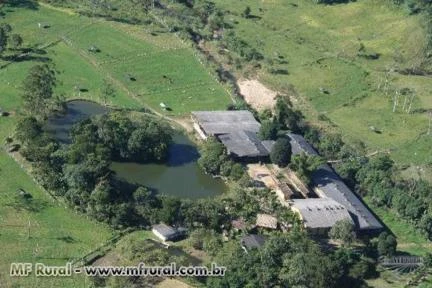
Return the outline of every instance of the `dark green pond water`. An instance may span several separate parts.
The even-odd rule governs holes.
[[[193,199],[198,198],[212,197],[221,193],[227,188],[223,181],[212,177],[204,173],[198,166],[197,161],[199,154],[197,149],[193,142],[189,140],[187,136],[179,132],[173,136],[173,143],[169,148],[168,160],[166,164],[112,163],[112,170],[115,171],[118,177],[131,183],[140,184],[155,190],[159,193],[185,198],[189,198]],[[53,117],[49,120],[46,130],[54,134],[62,143],[68,143],[68,133],[73,125],[93,115],[102,114],[107,111],[104,107],[92,102],[77,100],[68,102],[68,109],[65,115]]]

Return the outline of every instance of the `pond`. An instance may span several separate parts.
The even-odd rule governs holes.
[[[131,183],[143,185],[163,194],[192,199],[210,197],[215,196],[225,191],[227,188],[224,182],[220,179],[216,179],[204,173],[200,168],[197,163],[199,156],[197,148],[191,140],[184,134],[177,132],[173,137],[173,142],[169,149],[168,161],[164,164],[154,163],[144,164],[124,162],[120,163],[114,162],[111,167],[120,179]],[[67,103],[67,110],[65,114],[56,116],[49,119],[45,130],[51,133],[62,143],[68,143],[69,139],[68,134],[73,125],[91,116],[105,113],[107,109],[96,103],[80,100],[75,100]]]

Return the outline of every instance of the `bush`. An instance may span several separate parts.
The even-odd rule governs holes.
[[[397,243],[396,238],[392,235],[386,232],[384,232],[379,235],[378,240],[377,247],[378,253],[382,256],[391,256],[395,255],[396,251]]]
[[[291,157],[291,146],[289,140],[286,138],[279,138],[274,145],[270,154],[270,159],[272,162],[280,167],[285,167],[290,163]]]
[[[272,120],[266,120],[262,122],[258,135],[261,140],[274,140],[277,138],[278,130],[278,126],[276,122]]]
[[[221,166],[227,161],[227,157],[225,148],[222,144],[213,137],[208,139],[201,150],[201,156],[198,161],[198,163],[202,168],[205,172],[213,175],[217,175],[221,174]],[[224,165],[224,172],[228,174],[229,166]]]

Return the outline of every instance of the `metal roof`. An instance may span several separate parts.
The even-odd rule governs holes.
[[[262,246],[265,242],[265,237],[261,235],[251,234],[247,235],[245,235],[245,236],[241,238],[241,245],[245,247],[250,249],[254,248],[258,248]]]
[[[323,165],[314,172],[312,176],[312,180],[316,187],[317,192],[323,196],[330,198],[344,205],[349,210],[356,225],[360,229],[379,229],[383,228],[381,224],[371,212],[352,190],[351,191],[335,172],[327,164]]]
[[[329,165],[325,164],[317,169],[312,175],[312,181],[319,196],[332,199],[345,206],[349,212],[357,228],[362,230],[375,229],[382,229],[383,227],[377,219],[362,201],[357,196],[353,191],[351,191]],[[291,133],[287,133],[290,139],[293,154],[298,154],[303,152],[310,155],[318,155],[315,149],[300,135]]]
[[[255,133],[247,131],[240,130],[231,133],[223,134],[216,137],[226,146],[230,153],[232,153],[240,157],[248,156],[251,157],[262,156],[266,156],[270,153],[262,143]]]
[[[173,237],[177,235],[177,230],[172,227],[165,224],[156,224],[158,225],[154,225],[152,228],[167,239]]]
[[[224,134],[241,130],[247,131],[251,131],[257,133],[261,127],[260,123],[256,121],[253,115],[250,111],[244,110],[235,110],[231,111],[195,111],[191,113],[199,123],[202,128],[207,134],[216,135],[220,134]]]
[[[208,135],[216,136],[227,148],[229,152],[239,157],[246,157],[268,156],[275,141],[262,141],[258,138],[257,134],[260,129],[261,125],[258,121],[256,121],[252,113],[246,110],[237,110],[235,111],[198,111],[192,112],[192,115],[201,128]]]
[[[300,154],[303,152],[310,155],[318,155],[318,154],[314,148],[300,135],[292,133],[287,133],[290,139],[290,143],[292,148],[292,153],[293,155]]]
[[[308,228],[330,228],[334,226],[338,221],[345,220],[353,221],[348,211],[344,206],[333,200],[328,198],[311,198],[307,199],[294,199],[292,206],[298,210],[301,215],[304,225]]]

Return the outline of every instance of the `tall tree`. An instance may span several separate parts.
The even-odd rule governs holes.
[[[282,128],[286,128],[294,132],[299,132],[301,129],[302,115],[300,111],[294,110],[290,101],[279,96],[277,99],[275,107],[275,117],[278,122]]]
[[[42,129],[42,125],[38,122],[36,118],[32,117],[25,117],[18,122],[16,129],[16,136],[17,140],[24,144],[26,144],[32,141],[41,135],[43,131]]]
[[[331,229],[329,233],[329,236],[333,239],[342,241],[343,245],[351,245],[351,243],[355,240],[356,236],[355,232],[354,231],[354,226],[352,222],[348,220],[343,220],[336,222],[336,223]]]
[[[205,172],[211,174],[216,175],[220,174],[220,169],[223,162],[227,159],[226,155],[226,151],[222,143],[221,143],[214,138],[209,138],[204,145],[201,151],[201,156],[199,160],[198,159],[198,164],[203,168]]]
[[[395,255],[396,251],[397,243],[396,238],[392,235],[386,232],[382,232],[379,236],[378,238],[377,249],[379,254],[385,256],[391,256]]]
[[[22,95],[24,102],[25,109],[31,114],[37,116],[41,116],[45,119],[55,106],[59,104],[55,98],[53,89],[56,85],[56,80],[55,71],[51,69],[48,65],[44,64],[45,65],[37,65],[32,67],[23,82],[22,88],[23,92]]]
[[[289,140],[286,138],[279,138],[275,143],[272,149],[270,155],[271,162],[281,167],[285,167],[286,166],[290,163],[291,157],[291,146]]]
[[[7,34],[5,30],[1,27],[0,28],[0,55],[5,51],[7,44]]]
[[[258,135],[261,140],[275,140],[277,137],[278,130],[278,126],[276,122],[272,120],[267,120],[263,121],[259,131],[259,133]]]

